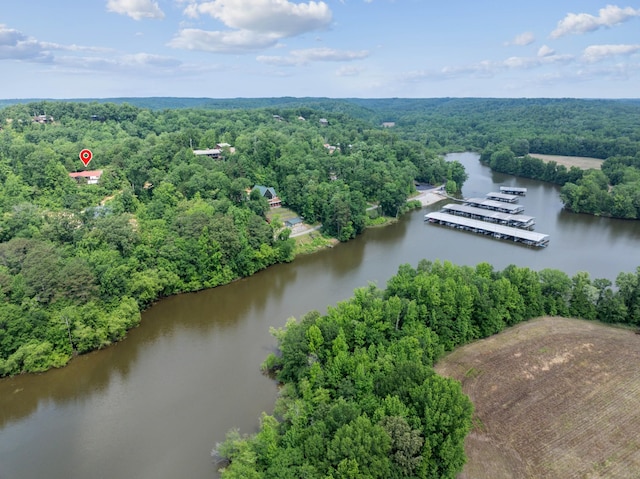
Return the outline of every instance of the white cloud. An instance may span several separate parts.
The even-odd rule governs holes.
[[[107,0],[107,11],[125,15],[127,15],[136,20],[140,20],[144,18],[157,19],[162,19],[165,15],[163,11],[159,8],[158,3],[151,0]]]
[[[173,47],[207,51],[240,53],[244,50],[249,52],[274,46],[279,39],[291,37],[318,30],[327,30],[332,20],[332,13],[327,4],[323,2],[294,3],[287,0],[215,0],[201,3],[190,2],[184,10],[185,15],[192,18],[205,14],[221,22],[232,30],[224,31],[210,31],[185,28],[168,44]]]
[[[518,35],[512,40],[506,43],[506,45],[510,45],[525,46],[530,44],[535,41],[535,35],[531,32],[525,32]]]
[[[44,62],[45,61],[51,61],[52,57],[48,49],[44,47],[42,43],[31,37],[26,36],[21,32],[17,30],[9,28],[6,25],[0,24],[0,60],[11,59],[16,60]]]
[[[348,66],[344,66],[340,68],[336,71],[336,76],[346,77],[347,76],[356,76],[360,74],[364,69],[362,67],[352,66],[354,65],[350,65]]]
[[[401,75],[399,80],[407,82],[414,83],[431,79],[438,80],[466,77],[473,78],[490,78],[506,70],[521,70],[537,68],[553,64],[566,64],[572,62],[575,58],[571,55],[560,55],[549,52],[546,56],[526,57],[510,57],[501,61],[490,61],[486,60],[471,65],[455,66],[446,66],[438,70],[425,70],[409,72]]]
[[[583,59],[590,63],[602,61],[615,56],[624,55],[629,55],[634,53],[640,51],[640,44],[618,44],[616,45],[593,45],[586,48],[583,53]]]
[[[322,30],[328,27],[332,19],[332,14],[327,4],[323,2],[294,3],[286,0],[235,0],[231,1],[219,0],[201,3],[191,8],[199,13],[205,13],[222,22],[228,27],[235,29],[252,31],[262,33],[277,34],[283,37],[293,36],[316,30]]]
[[[548,57],[555,54],[555,51],[551,48],[546,45],[544,45],[539,48],[537,55],[539,57]]]
[[[565,18],[558,22],[556,29],[550,34],[551,38],[558,38],[570,34],[580,34],[590,32],[598,29],[604,27],[608,28],[626,21],[634,17],[640,16],[640,9],[635,9],[631,7],[621,8],[614,5],[609,5],[599,10],[598,16],[585,13],[569,13]]]
[[[197,29],[182,29],[168,44],[170,47],[189,50],[197,50],[218,53],[245,53],[264,49],[276,45],[280,37],[273,34],[260,34],[245,30],[227,31],[208,31]]]
[[[109,58],[105,57],[87,56],[83,57],[75,56],[64,56],[56,59],[55,66],[57,69],[79,73],[96,71],[107,72],[122,72],[142,74],[143,73],[147,74],[151,70],[156,74],[175,74],[178,68],[182,66],[182,62],[176,59],[159,55],[144,53],[136,53],[138,54],[123,55]]]
[[[357,51],[338,50],[327,48],[310,48],[312,49],[295,50],[291,51],[288,57],[274,56],[260,56],[256,59],[262,63],[277,66],[288,66],[303,65],[312,62],[345,62],[363,59],[369,56],[369,52],[365,50]]]

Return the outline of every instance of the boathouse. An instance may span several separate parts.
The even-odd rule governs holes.
[[[473,219],[495,223],[513,227],[527,229],[531,229],[535,224],[535,218],[531,216],[516,214],[511,214],[465,205],[449,204],[442,207],[442,212],[448,213]]]
[[[549,235],[493,223],[462,217],[440,212],[433,212],[425,215],[425,220],[431,223],[438,224],[462,230],[490,236],[494,238],[509,240],[529,246],[544,247],[548,245],[549,241]]]
[[[527,188],[520,187],[504,186],[500,186],[500,192],[508,194],[518,195],[521,196],[526,196],[527,190]]]

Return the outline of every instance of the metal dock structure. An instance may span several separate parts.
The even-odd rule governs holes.
[[[548,235],[516,228],[458,216],[440,212],[433,212],[425,215],[425,221],[432,223],[448,226],[454,228],[490,236],[496,238],[509,240],[527,245],[527,246],[544,247],[548,245],[549,239]]]
[[[486,209],[474,207],[466,205],[448,204],[442,208],[442,212],[470,218],[523,229],[532,229],[535,224],[535,218],[531,216],[516,214],[516,215],[494,211]]]
[[[517,203],[519,199],[518,195],[507,194],[503,193],[491,192],[486,195],[487,199],[505,202],[508,203]]]
[[[469,206],[477,207],[499,212],[511,214],[518,214],[523,212],[524,208],[522,205],[502,202],[481,198],[469,198],[465,200],[465,204]]]
[[[519,187],[504,186],[500,186],[500,192],[503,193],[522,196],[526,196],[527,190],[527,188]]]

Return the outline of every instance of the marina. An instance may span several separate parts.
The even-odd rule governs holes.
[[[425,215],[425,221],[467,231],[490,236],[499,239],[503,239],[521,243],[528,246],[545,247],[549,244],[549,235],[544,234],[521,229],[459,216],[441,212],[433,212]]]
[[[486,209],[474,207],[466,205],[448,204],[442,208],[443,212],[470,218],[504,225],[517,228],[528,229],[532,229],[535,224],[535,217],[524,215],[503,213]]]
[[[524,206],[518,204],[506,203],[504,202],[481,198],[469,198],[465,200],[465,204],[473,207],[482,208],[494,211],[511,214],[518,214],[524,212]]]
[[[527,188],[521,187],[504,186],[500,186],[500,192],[503,193],[522,196],[526,196],[527,190]]]

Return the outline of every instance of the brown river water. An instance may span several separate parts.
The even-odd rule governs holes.
[[[291,315],[298,318],[311,309],[325,313],[326,307],[351,296],[353,290],[373,282],[382,287],[402,262],[414,265],[423,258],[473,265],[486,260],[500,269],[512,263],[537,269],[558,268],[572,275],[579,271],[613,280],[620,271],[633,271],[640,263],[640,221],[621,221],[563,212],[556,186],[495,173],[480,165],[475,154],[463,153],[448,156],[462,161],[470,176],[462,191],[466,197],[482,196],[502,184],[528,187],[528,195],[519,201],[525,206],[525,214],[537,217],[536,231],[550,235],[550,246],[540,250],[424,223],[424,213],[440,209],[438,204],[406,215],[396,224],[366,231],[361,237],[327,250],[299,258],[290,264],[276,265],[251,277],[220,288],[163,299],[144,313],[141,325],[115,346],[74,359],[67,367],[49,372],[0,380],[0,479],[45,478],[51,479],[102,478],[152,479],[173,478],[205,479],[218,477],[209,452],[231,427],[247,433],[256,431],[261,411],[271,412],[278,392],[274,382],[260,373],[260,364],[276,344],[269,332],[270,326],[281,327]]]

